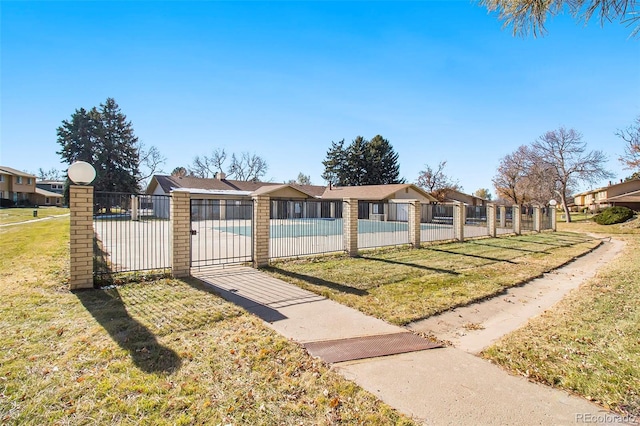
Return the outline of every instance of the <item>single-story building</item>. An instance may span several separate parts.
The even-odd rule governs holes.
[[[348,186],[343,187],[310,185],[284,184],[265,182],[229,180],[222,174],[218,174],[212,179],[189,177],[158,175],[153,176],[146,191],[149,195],[167,195],[172,191],[186,191],[210,199],[208,208],[213,209],[213,218],[245,216],[249,214],[245,207],[241,210],[242,200],[249,200],[256,195],[268,195],[271,199],[271,218],[333,218],[342,216],[342,204],[334,202],[347,198],[359,199],[359,218],[383,220],[408,220],[407,207],[401,201],[415,199],[425,203],[437,202],[435,198],[414,184],[403,184]],[[154,201],[156,215],[168,215],[168,204],[161,208],[160,203],[168,203],[168,199],[164,201],[158,200]],[[202,214],[192,209],[192,216]],[[207,212],[207,216],[211,217],[211,212]]]

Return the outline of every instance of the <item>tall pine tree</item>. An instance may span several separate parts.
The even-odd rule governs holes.
[[[399,177],[398,155],[389,142],[378,134],[370,142],[361,136],[356,137],[348,147],[344,148],[344,140],[337,143],[333,142],[323,163],[325,170],[322,177],[333,185],[350,186],[385,184],[403,183],[404,179]]]
[[[70,120],[64,120],[57,130],[57,141],[61,148],[58,153],[68,165],[78,160],[90,162],[96,170],[96,179],[93,184],[96,190],[102,191],[125,192],[137,192],[138,180],[140,162],[138,140],[134,133],[132,125],[126,118],[113,98],[108,98],[98,109],[94,107],[88,112],[82,108],[75,111]]]

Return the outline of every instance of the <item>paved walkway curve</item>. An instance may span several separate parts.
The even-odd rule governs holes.
[[[582,283],[596,275],[598,269],[604,266],[621,253],[625,245],[623,241],[607,238],[601,245],[585,255],[562,267],[520,286],[511,288],[499,296],[463,307],[454,309],[408,325],[411,330],[430,334],[441,340],[449,342],[455,347],[471,353],[478,353],[505,335],[524,325],[529,319],[542,313],[558,302],[571,291],[579,287]]]
[[[30,223],[53,219],[68,216],[70,216],[70,213],[66,213],[66,214],[50,216],[36,219],[32,219],[24,221],[4,224],[0,224],[0,227],[4,227],[20,225],[28,224]]]
[[[332,368],[401,412],[425,424],[488,425],[622,424],[624,419],[582,398],[510,374],[501,368],[462,349],[447,347],[332,364]],[[223,297],[241,306],[260,317],[277,332],[302,344],[318,341],[405,332],[405,328],[394,326],[250,268],[235,267],[193,271],[194,276],[213,287]],[[600,265],[610,256],[614,257],[623,247],[614,240],[602,244],[599,248],[553,273],[547,275],[560,277],[564,271],[572,270],[576,273],[591,264]],[[577,287],[588,275],[573,281],[572,286]],[[473,346],[473,351],[495,338],[494,334],[482,344]],[[509,331],[508,327],[500,329],[505,333]],[[484,329],[494,329],[489,325]]]

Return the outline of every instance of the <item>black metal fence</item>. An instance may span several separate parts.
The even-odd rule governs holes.
[[[498,235],[514,233],[513,220],[513,208],[507,205],[505,209],[501,206],[496,206],[496,232]]]
[[[191,199],[191,266],[196,267],[249,262],[253,260],[253,200]]]
[[[94,228],[94,276],[101,279],[108,275],[138,271],[156,271],[161,274],[171,270],[171,252],[170,248],[171,232],[169,223],[170,211],[170,196],[159,195],[95,192],[93,220]]]
[[[546,207],[541,208],[541,214],[542,218],[541,225],[541,230],[548,230],[553,228],[552,215],[554,215],[556,212],[554,208],[549,206],[544,206]]]
[[[535,229],[534,220],[534,208],[530,206],[520,206],[521,224],[520,222],[521,227],[521,231],[525,232],[526,231],[532,231]]]
[[[271,200],[269,258],[283,258],[344,251],[343,236],[342,201]]]
[[[487,216],[487,206],[477,206],[465,205],[465,225],[464,234],[465,238],[481,237],[488,236],[489,232]]]
[[[404,202],[394,203],[387,202],[383,203],[359,202],[358,237],[358,248],[373,248],[408,244],[410,240],[409,235],[408,218],[409,204]],[[365,219],[360,217],[365,215]]]
[[[450,204],[421,204],[421,229],[420,234],[421,238],[421,242],[427,242],[451,240],[454,239],[453,218],[454,210],[454,206]]]

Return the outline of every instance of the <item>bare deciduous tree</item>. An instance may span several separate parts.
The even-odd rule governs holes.
[[[440,201],[445,200],[446,192],[450,190],[460,190],[462,189],[459,183],[444,173],[447,162],[446,160],[440,162],[434,170],[430,165],[426,164],[425,169],[421,171],[416,182],[416,185],[431,193],[434,197]]]
[[[310,185],[312,184],[311,179],[309,175],[306,175],[301,172],[298,175],[297,179],[292,179],[287,182],[289,184]]]
[[[512,26],[514,35],[525,35],[532,31],[534,36],[546,33],[544,25],[548,15],[555,15],[561,13],[566,7],[576,19],[582,19],[587,23],[594,15],[599,16],[601,24],[618,19],[631,25],[638,24],[640,17],[636,0],[498,0],[481,0],[481,4],[492,12],[498,11],[498,18],[504,21],[505,26]],[[640,26],[636,25],[632,31],[631,36],[637,35],[640,30]]]
[[[140,164],[140,173],[137,179],[138,184],[141,188],[145,186],[148,179],[155,174],[160,172],[160,166],[166,162],[166,158],[162,155],[156,146],[152,146],[147,149],[143,143],[140,143],[138,148]]]
[[[568,223],[571,219],[568,204],[568,198],[572,190],[581,182],[594,183],[614,176],[605,167],[608,157],[600,150],[587,151],[587,144],[582,139],[582,134],[574,129],[567,129],[560,127],[559,129],[547,132],[538,138],[531,146],[532,161],[544,170],[550,174],[549,178],[555,180],[555,192],[559,196]]]
[[[498,196],[514,204],[521,204],[527,201],[527,184],[526,182],[528,169],[529,147],[522,145],[516,151],[503,157],[500,161],[496,174],[492,180]]]
[[[223,149],[215,149],[210,156],[205,155],[194,157],[193,163],[190,168],[191,174],[197,177],[204,178],[212,178],[219,172],[224,172],[224,164],[227,158],[227,152]]]
[[[624,154],[619,159],[623,164],[625,168],[636,172],[640,172],[640,115],[635,120],[635,122],[626,129],[617,131],[616,136],[620,137],[625,143],[625,147]]]
[[[249,181],[257,181],[267,173],[268,166],[265,160],[256,154],[250,154],[247,152],[242,152],[238,158],[235,154],[232,154],[228,175],[236,180]]]
[[[59,170],[55,168],[52,168],[46,171],[44,169],[40,168],[38,170],[37,176],[39,180],[46,180],[57,181],[64,180],[64,174]]]

